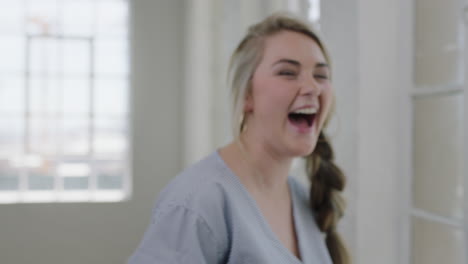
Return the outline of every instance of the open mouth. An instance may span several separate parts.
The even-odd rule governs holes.
[[[289,113],[288,116],[289,121],[294,125],[300,128],[308,128],[312,127],[313,124],[316,116],[316,114],[295,113],[294,113]]]

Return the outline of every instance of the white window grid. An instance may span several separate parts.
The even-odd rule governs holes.
[[[420,87],[415,89],[411,92],[411,96],[413,101],[418,98],[431,97],[438,97],[458,95],[463,95],[465,94],[463,85],[459,84],[455,84],[451,85],[447,85],[428,87]],[[425,210],[417,208],[413,206],[411,208],[411,215],[423,219],[461,229],[464,229],[464,223],[463,219],[456,220],[445,216],[439,215],[433,212],[429,212]]]
[[[412,256],[413,218],[416,218],[439,224],[462,231],[464,235],[463,239],[464,257],[464,261],[468,264],[468,197],[467,193],[468,187],[468,175],[466,172],[466,165],[463,169],[464,176],[463,179],[463,186],[460,187],[463,189],[463,215],[461,219],[456,219],[445,216],[416,207],[413,202],[413,192],[411,188],[408,196],[410,203],[409,208],[409,225],[405,228],[410,232],[407,234],[409,250],[409,254],[405,254],[407,258],[403,263],[412,263]],[[422,86],[413,87],[409,93],[409,102],[411,106],[409,110],[412,116],[413,113],[411,109],[414,107],[414,103],[416,99],[426,98],[431,97],[436,98],[440,98],[448,96],[463,96],[464,118],[462,127],[464,136],[462,140],[464,141],[464,163],[468,165],[468,107],[466,107],[466,91],[468,68],[468,54],[467,50],[463,50],[464,58],[460,58],[460,70],[459,80],[455,80],[451,83],[442,85]],[[460,30],[462,33],[459,40],[460,47],[465,47],[465,39],[467,39],[467,32],[463,23],[460,23]],[[413,176],[413,169],[410,167],[411,183]],[[413,149],[412,143],[409,149]],[[411,132],[414,130],[411,127]]]
[[[24,103],[25,109],[23,113],[24,130],[23,137],[23,153],[20,158],[25,162],[26,157],[30,150],[29,138],[31,132],[30,129],[31,115],[29,99],[30,97],[30,85],[31,73],[29,70],[31,46],[34,41],[47,39],[55,41],[74,41],[81,42],[89,47],[89,73],[87,77],[89,93],[89,108],[87,116],[88,126],[88,136],[87,143],[89,151],[86,156],[90,167],[89,174],[89,186],[87,189],[73,190],[64,190],[64,178],[59,176],[57,172],[53,173],[54,177],[54,188],[45,190],[32,190],[28,189],[28,172],[26,166],[22,166],[19,170],[18,190],[0,190],[0,203],[37,202],[111,202],[124,200],[129,197],[131,187],[130,176],[130,156],[128,152],[130,148],[128,140],[129,132],[126,133],[127,141],[127,146],[123,157],[116,159],[108,158],[93,158],[94,151],[93,144],[95,133],[94,121],[95,117],[95,112],[93,103],[95,72],[93,63],[95,52],[95,41],[94,37],[53,34],[46,33],[35,35],[27,34],[25,37],[26,41],[25,52],[24,91]],[[98,164],[105,162],[119,162],[123,164],[121,189],[101,189],[97,188],[97,174],[95,169]],[[77,157],[62,155],[59,150],[54,158],[57,163],[69,161],[73,161]],[[127,129],[129,129],[128,114],[121,116],[106,116],[107,120],[111,119],[115,119],[125,123]],[[126,80],[128,86],[128,76],[114,76],[122,80]],[[63,121],[63,113],[57,113],[56,118]],[[57,77],[64,79],[60,74]],[[63,0],[57,0],[58,3]],[[27,0],[22,2],[26,4]]]
[[[404,62],[401,66],[401,82],[403,86],[402,91],[401,109],[399,109],[402,128],[399,132],[401,140],[401,151],[400,164],[402,184],[401,186],[402,194],[400,198],[402,215],[397,218],[401,224],[402,232],[399,238],[401,255],[398,263],[407,264],[413,263],[413,219],[419,219],[444,226],[453,229],[460,230],[463,234],[464,263],[468,263],[468,175],[467,171],[468,157],[468,108],[466,104],[468,100],[468,93],[466,89],[468,72],[468,53],[466,49],[466,43],[468,43],[468,33],[466,25],[461,20],[460,41],[461,53],[459,78],[450,84],[426,86],[416,85],[414,80],[415,62],[415,32],[416,1],[408,1],[401,5],[407,8],[402,14],[400,26],[402,40],[399,46],[401,53],[399,59]],[[417,208],[414,204],[413,191],[414,166],[413,159],[414,142],[413,113],[415,100],[425,98],[440,98],[448,96],[463,96],[463,103],[463,145],[463,187],[463,214],[462,218],[455,219]],[[463,0],[459,2],[463,8]]]
[[[422,209],[418,208],[411,202],[410,209],[410,223],[413,223],[412,217],[414,217],[431,222],[439,224],[456,229],[461,230],[464,234],[463,248],[465,248],[465,262],[468,262],[468,251],[467,253],[468,239],[468,198],[466,194],[468,189],[468,175],[466,175],[466,167],[462,169],[465,174],[463,186],[464,190],[463,194],[464,196],[464,203],[463,207],[464,211],[464,216],[460,219],[455,219]],[[464,88],[464,84],[450,84],[452,85],[447,85],[427,87],[418,87],[417,89],[413,89],[410,93],[411,98],[411,104],[413,105],[415,99],[427,97],[438,97],[438,98],[446,96],[464,95],[464,104],[466,104],[468,96]],[[466,134],[468,124],[466,120],[468,115],[467,110],[465,110],[464,131],[464,151],[465,159],[466,161],[468,152],[467,143],[468,138]],[[412,224],[410,224],[410,235],[412,232]],[[409,257],[411,257],[413,252],[410,253]],[[409,197],[412,201],[412,196]],[[410,258],[409,263],[412,263]]]

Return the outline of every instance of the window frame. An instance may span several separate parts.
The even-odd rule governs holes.
[[[468,176],[467,172],[468,156],[468,109],[467,105],[468,99],[467,83],[468,69],[468,28],[466,24],[468,20],[464,24],[461,18],[459,21],[460,31],[463,35],[461,38],[461,44],[463,55],[463,61],[460,66],[463,77],[459,84],[424,87],[417,87],[414,79],[415,63],[414,61],[416,44],[414,36],[416,13],[416,1],[399,1],[405,7],[400,22],[399,27],[402,32],[401,36],[403,40],[399,47],[401,55],[400,62],[407,62],[402,67],[403,92],[401,100],[401,123],[402,129],[398,129],[402,140],[402,154],[399,159],[402,183],[401,182],[402,195],[399,199],[401,207],[403,213],[401,218],[402,224],[402,229],[400,239],[400,249],[401,253],[400,263],[405,264],[411,264],[413,260],[412,257],[412,241],[413,235],[412,218],[415,217],[433,222],[460,229],[464,235],[463,248],[467,248],[468,244]],[[464,99],[463,106],[464,110],[463,141],[463,154],[464,166],[462,170],[464,174],[463,183],[464,192],[463,203],[463,219],[458,221],[437,215],[414,207],[413,204],[413,192],[412,188],[414,175],[412,154],[413,150],[413,133],[414,129],[413,116],[413,108],[415,99],[428,96],[441,97],[455,94],[462,95]],[[460,11],[465,10],[463,0],[459,0]],[[465,262],[468,264],[468,253],[466,249],[464,252]]]
[[[27,188],[28,177],[25,166],[21,166],[18,170],[18,188],[14,190],[0,190],[0,204],[35,203],[86,202],[116,202],[128,200],[131,196],[132,182],[131,178],[132,164],[131,152],[132,148],[132,126],[130,119],[132,113],[129,72],[109,75],[96,73],[96,39],[110,41],[117,38],[126,45],[125,57],[127,65],[130,61],[130,54],[129,50],[130,42],[129,34],[130,24],[130,4],[128,0],[118,0],[119,4],[125,5],[128,14],[125,19],[126,29],[125,35],[120,36],[108,35],[100,35],[97,31],[87,36],[55,34],[46,33],[40,34],[30,34],[26,29],[26,15],[24,15],[22,32],[17,32],[13,35],[9,33],[4,36],[25,38],[24,53],[24,64],[22,72],[14,73],[1,73],[1,75],[23,77],[23,93],[24,107],[22,115],[18,117],[20,122],[24,124],[23,131],[23,139],[20,143],[21,153],[20,157],[24,158],[29,154],[28,145],[30,131],[31,113],[29,100],[30,96],[30,82],[31,74],[30,67],[31,49],[32,41],[39,39],[54,39],[58,42],[62,40],[82,40],[89,43],[89,74],[83,77],[88,82],[89,96],[89,108],[86,112],[85,122],[90,124],[86,126],[89,131],[87,141],[90,150],[83,156],[91,168],[88,179],[88,187],[84,189],[70,189],[64,190],[63,183],[65,178],[58,176],[57,172],[52,173],[53,179],[53,188],[44,190],[32,190]],[[100,79],[107,80],[120,80],[124,85],[126,95],[125,102],[127,109],[123,114],[101,117],[103,121],[117,119],[123,123],[125,147],[123,155],[116,160],[112,158],[100,158],[93,155],[94,138],[97,134],[95,124],[97,118],[94,106],[95,82]],[[121,177],[121,187],[117,189],[99,189],[96,162],[108,162],[117,161],[122,164]],[[65,155],[59,151],[54,158],[57,162],[64,159],[68,160],[71,156]],[[21,12],[26,14],[28,10],[28,1],[22,1],[21,6]],[[64,119],[63,112],[55,122],[62,123]],[[94,12],[97,10],[98,3],[90,2]],[[67,80],[65,76],[58,76],[62,80]],[[93,24],[96,31],[98,25]],[[63,12],[58,15],[63,17]],[[63,4],[62,0],[57,4]],[[63,146],[59,144],[59,149]],[[58,134],[62,135],[63,131]]]

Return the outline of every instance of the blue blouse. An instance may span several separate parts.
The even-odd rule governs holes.
[[[152,263],[165,264],[196,264],[200,263],[215,264],[239,264],[250,263],[333,264],[325,244],[324,235],[317,227],[313,214],[309,207],[308,192],[305,187],[292,177],[287,178],[292,196],[293,217],[298,241],[298,245],[302,261],[290,252],[278,239],[263,216],[255,201],[245,188],[238,178],[228,167],[220,156],[218,152],[214,152],[204,159],[195,164],[174,178],[159,195],[152,214],[151,222],[140,244],[128,261],[129,264],[148,264]]]

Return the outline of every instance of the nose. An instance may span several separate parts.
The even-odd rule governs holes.
[[[308,77],[304,77],[303,80],[301,84],[301,89],[300,94],[303,95],[309,95],[313,97],[318,96],[320,95],[322,91],[322,87],[321,86],[314,77],[315,76],[306,76]]]

